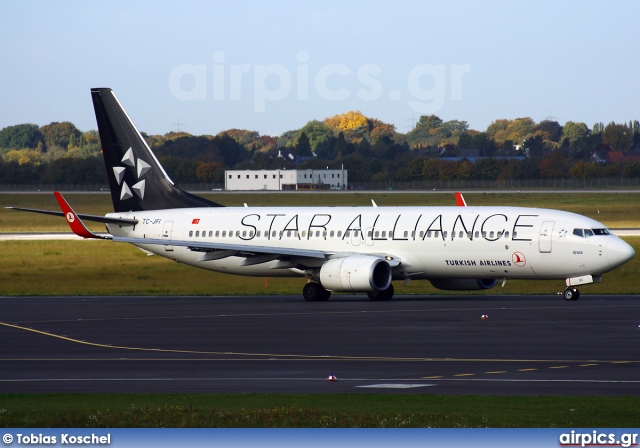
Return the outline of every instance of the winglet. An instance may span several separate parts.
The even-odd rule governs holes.
[[[84,238],[109,239],[98,235],[88,230],[82,221],[74,211],[68,203],[59,192],[53,192],[67,221],[70,226],[71,230],[77,235]]]
[[[466,201],[465,201],[463,196],[462,193],[458,192],[455,192],[456,201],[456,205],[458,206],[465,207],[467,206]]]

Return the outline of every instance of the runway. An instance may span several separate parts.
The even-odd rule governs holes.
[[[208,297],[0,297],[0,393],[107,392],[140,393],[395,393],[523,395],[640,395],[640,296],[591,296],[586,289],[578,302],[568,302],[556,296],[400,296],[389,302],[373,302],[361,296],[339,295],[324,303],[309,303],[296,296]],[[333,382],[326,380],[331,373],[338,378]]]

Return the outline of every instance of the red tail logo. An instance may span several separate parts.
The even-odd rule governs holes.
[[[199,224],[200,220],[199,218],[195,218],[192,220],[192,224]]]

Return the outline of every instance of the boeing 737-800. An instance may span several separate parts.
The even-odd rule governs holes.
[[[566,281],[565,300],[576,300],[580,296],[576,286],[602,281],[602,275],[633,259],[634,251],[626,242],[611,234],[604,225],[588,217],[557,210],[515,207],[467,207],[462,198],[458,198],[459,207],[378,207],[372,202],[372,207],[226,207],[186,192],[176,187],[124,110],[111,89],[98,88],[91,91],[115,211],[104,216],[76,214],[60,194],[55,194],[63,211],[22,210],[65,216],[73,231],[80,236],[130,243],[144,250],[188,265],[229,274],[272,277],[299,277],[307,279],[302,295],[309,301],[327,300],[332,291],[367,293],[372,300],[389,300],[394,294],[393,280],[428,280],[437,288],[445,290],[482,290],[494,287],[501,279],[557,279]],[[88,231],[81,220],[104,222],[109,234],[103,237]]]

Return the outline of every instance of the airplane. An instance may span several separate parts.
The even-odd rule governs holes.
[[[380,207],[373,201],[371,207],[246,207],[226,207],[178,188],[166,172],[110,88],[94,88],[91,92],[107,173],[114,212],[101,216],[77,214],[59,192],[54,193],[62,211],[9,208],[66,217],[73,232],[84,238],[99,238],[132,244],[145,251],[188,265],[219,272],[244,276],[279,277],[298,277],[308,280],[301,291],[306,301],[326,301],[333,292],[366,293],[371,300],[390,300],[394,294],[393,281],[427,280],[438,289],[459,291],[486,290],[510,279],[545,280],[565,280],[564,299],[576,300],[581,296],[577,286],[601,282],[604,274],[631,260],[635,254],[633,248],[608,230],[603,224],[590,218],[565,211],[522,207],[468,206],[461,194],[456,196],[457,206],[424,206]],[[87,229],[82,220],[105,223],[108,235],[95,234]]]

